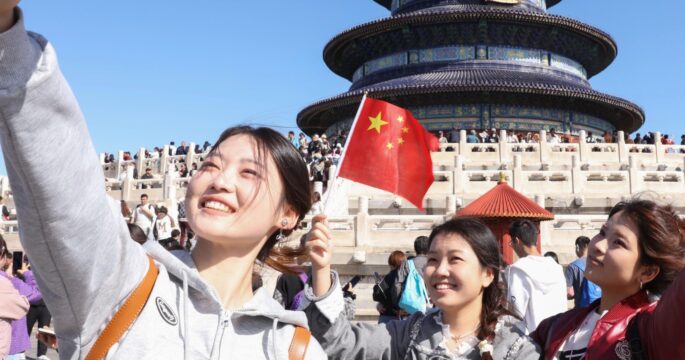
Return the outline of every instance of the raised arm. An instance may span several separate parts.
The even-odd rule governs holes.
[[[331,280],[333,285],[325,295],[315,297],[311,287],[307,286],[305,290],[305,296],[304,309],[312,334],[320,344],[330,359],[376,359],[381,360],[402,359],[409,346],[411,329],[423,318],[423,313],[417,313],[408,319],[401,321],[392,321],[387,324],[351,323],[344,311],[345,303],[337,274],[333,271]]]
[[[387,360],[401,358],[398,354],[403,354],[409,344],[409,336],[408,325],[411,321],[394,321],[387,325],[375,325],[362,323],[352,324],[345,315],[343,294],[337,274],[331,271],[330,263],[332,255],[332,241],[325,214],[314,216],[312,229],[308,235],[306,245],[312,265],[312,286],[305,288],[305,301],[303,305],[313,336],[318,340],[330,359],[374,359]]]
[[[17,0],[0,0],[0,26],[4,25],[0,34],[0,138],[17,211],[22,245],[32,261],[37,282],[43,293],[44,299],[53,314],[56,329],[62,337],[85,345],[92,340],[116,307],[131,291],[144,275],[147,264],[143,250],[132,242],[120,213],[119,204],[106,195],[102,170],[77,102],[59,69],[54,49],[42,36],[25,31],[22,12],[18,8],[8,13],[7,7],[16,5]]]
[[[648,358],[652,358],[656,359],[660,358],[685,359],[685,341],[682,341],[682,327],[685,322],[685,270],[681,270],[680,274],[665,292],[652,312],[638,316],[640,337],[643,344],[648,344]]]

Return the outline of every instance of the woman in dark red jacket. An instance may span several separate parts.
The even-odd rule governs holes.
[[[543,321],[531,335],[544,350],[543,358],[547,360],[558,359],[583,359],[588,360],[603,359],[685,359],[685,343],[682,331],[685,317],[685,226],[670,206],[661,206],[651,201],[634,200],[617,204],[611,211],[607,222],[590,243],[585,276],[602,288],[602,297],[586,308],[575,309]]]

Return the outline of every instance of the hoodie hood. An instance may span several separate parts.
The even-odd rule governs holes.
[[[520,259],[513,264],[512,267],[520,270],[527,274],[530,278],[534,287],[545,295],[558,287],[560,279],[563,279],[563,268],[552,259],[548,257],[538,256],[527,256]]]
[[[165,266],[168,273],[180,282],[187,281],[187,286],[199,292],[209,299],[222,311],[226,311],[219,300],[216,291],[206,282],[201,277],[195,265],[191,255],[186,250],[178,250],[170,252],[164,248],[155,241],[147,241],[143,246],[150,256],[159,263]],[[306,316],[303,312],[286,310],[275,300],[272,297],[263,286],[254,292],[254,296],[239,309],[231,310],[232,316],[257,316],[266,317],[282,323],[300,326],[308,328]]]

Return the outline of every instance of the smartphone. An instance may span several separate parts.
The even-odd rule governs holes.
[[[357,283],[361,280],[361,276],[360,275],[356,275],[347,283],[352,287],[356,286]]]
[[[361,276],[357,275],[356,275],[342,287],[344,291],[348,291],[352,288],[361,280]]]
[[[48,335],[52,336],[56,336],[56,335],[53,329],[49,328],[38,328],[38,332]]]
[[[380,276],[378,272],[374,271],[374,277],[377,284],[381,282],[382,282],[383,278]]]
[[[17,251],[13,252],[13,265],[12,270],[15,275],[19,269],[23,268],[23,252],[21,251]]]

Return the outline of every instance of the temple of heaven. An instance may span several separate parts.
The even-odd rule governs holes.
[[[617,44],[607,33],[575,20],[547,13],[547,9],[562,0],[374,0],[392,12],[391,16],[354,27],[337,35],[326,45],[323,54],[324,60],[331,71],[353,82],[347,92],[315,103],[302,110],[297,117],[297,125],[308,134],[349,129],[363,93],[410,109],[428,130],[469,129],[498,129],[524,131],[554,130],[572,134],[582,130],[598,133],[622,130],[628,133],[635,131],[644,123],[644,113],[640,107],[629,101],[593,90],[588,80],[605,69],[617,56]]]

